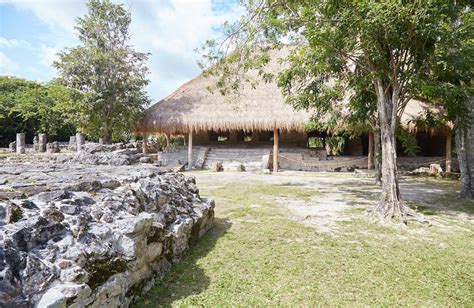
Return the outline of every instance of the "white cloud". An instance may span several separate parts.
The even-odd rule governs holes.
[[[15,75],[15,73],[19,67],[17,63],[12,60],[6,55],[4,53],[0,52],[0,75]]]
[[[211,0],[169,0],[166,5],[157,6],[147,2],[145,6],[141,1],[139,5],[131,4],[132,16],[131,34],[133,43],[141,50],[151,52],[150,66],[152,72],[150,88],[152,93],[156,93],[160,98],[174,90],[184,82],[194,77],[200,70],[196,62],[201,56],[193,51],[202,45],[207,40],[216,36],[214,29],[222,24],[227,20],[234,20],[240,15],[240,11],[234,6],[231,10],[223,11],[217,11],[213,8]]]
[[[155,99],[163,97],[178,87],[184,82],[194,77],[200,70],[196,63],[200,56],[194,52],[194,49],[200,47],[207,39],[215,37],[214,29],[227,20],[235,20],[241,13],[233,3],[233,0],[218,0],[217,5],[226,5],[226,10],[215,7],[212,0],[112,0],[116,3],[123,3],[132,13],[131,35],[133,44],[141,51],[148,52],[152,54],[148,63],[151,71],[151,82],[148,88],[149,95]],[[0,0],[0,3],[6,3],[14,5],[17,9],[29,11],[50,26],[49,38],[54,38],[54,43],[44,42],[37,49],[41,59],[39,64],[50,65],[55,58],[55,54],[66,46],[71,47],[78,42],[74,37],[74,26],[76,17],[83,16],[86,12],[85,0]]]
[[[9,48],[24,47],[28,47],[30,46],[29,43],[24,40],[11,39],[3,38],[5,37],[0,37],[0,48]]]
[[[21,10],[25,10],[33,13],[38,18],[52,27],[62,28],[72,32],[75,24],[75,17],[84,14],[86,10],[85,1],[83,0],[0,0],[0,3],[10,4]]]
[[[41,61],[40,59],[41,64],[42,64],[48,67],[51,67],[53,62],[58,58],[57,54],[60,50],[57,48],[53,47],[49,47],[43,44],[42,45],[39,54]]]

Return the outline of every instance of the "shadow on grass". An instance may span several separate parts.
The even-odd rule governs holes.
[[[184,259],[174,264],[170,272],[166,274],[163,280],[157,282],[155,286],[140,300],[134,304],[134,307],[171,307],[174,302],[194,295],[197,295],[206,290],[210,283],[209,277],[205,273],[203,269],[197,264],[199,260],[207,255],[212,250],[221,236],[225,235],[232,225],[229,219],[215,218],[213,227],[191,247]]]
[[[472,216],[474,215],[474,201],[469,199],[464,199],[456,194],[450,193],[445,195],[437,197],[422,203],[418,202],[409,202],[408,205],[412,208],[416,210],[425,215],[431,216],[436,215],[448,215],[457,216],[461,214]]]
[[[408,206],[424,215],[430,216],[443,215],[457,216],[462,215],[474,216],[474,201],[470,199],[466,199],[460,198],[459,194],[452,191],[454,186],[443,183],[437,183],[429,179],[422,178],[415,181],[412,179],[400,181],[400,188],[402,196],[402,200],[405,201]],[[372,184],[359,185],[349,182],[344,184],[344,192],[353,197],[352,204],[362,203],[367,201],[376,204],[380,197],[380,187]]]

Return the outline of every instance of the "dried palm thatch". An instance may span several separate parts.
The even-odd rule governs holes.
[[[408,102],[400,121],[403,127],[412,133],[419,132],[427,132],[433,134],[444,134],[453,129],[453,124],[450,122],[446,122],[442,119],[445,111],[442,107],[418,100],[413,99]]]
[[[244,83],[239,93],[225,96],[218,92],[208,91],[216,85],[217,77],[201,74],[183,85],[164,99],[150,107],[145,113],[135,130],[138,133],[162,133],[175,134],[213,130],[218,131],[233,131],[237,130],[252,131],[268,131],[277,128],[284,131],[305,131],[305,125],[311,118],[312,111],[296,110],[286,102],[275,81],[271,82],[260,81],[255,85]],[[414,118],[422,116],[428,106],[420,101],[413,100],[408,103],[406,112],[402,118],[402,125],[412,131],[415,130]],[[289,48],[283,48],[279,50],[275,50],[270,53],[271,59],[267,66],[266,70],[271,73],[276,74],[284,68],[280,60],[285,58],[289,52]],[[248,72],[249,78],[260,79],[256,71]],[[349,97],[347,95],[341,105],[347,105]]]
[[[304,131],[304,125],[310,118],[310,113],[305,111],[295,111],[290,105],[286,104],[280,90],[275,82],[260,82],[254,87],[245,83],[239,93],[227,96],[217,92],[213,93],[208,90],[216,83],[217,77],[200,75],[186,83],[164,99],[152,106],[147,111],[136,131],[144,133],[185,133],[191,131],[205,131],[209,130],[220,131],[236,130],[253,131],[266,131],[274,129]],[[278,73],[280,65],[278,59],[282,58],[284,51],[274,51],[272,55],[272,59],[267,66],[269,71]],[[257,72],[249,72],[250,78],[258,78]]]

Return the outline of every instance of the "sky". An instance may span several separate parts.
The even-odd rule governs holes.
[[[153,102],[164,97],[201,72],[197,64],[200,57],[194,50],[202,45],[207,39],[216,37],[218,29],[226,20],[235,21],[243,13],[236,0],[111,0],[115,3],[122,3],[132,12],[132,22],[130,28],[131,42],[138,51],[151,53],[148,63],[151,72],[149,76],[150,84],[146,89]],[[74,27],[76,17],[86,14],[86,0],[0,0],[0,75],[9,75],[43,82],[47,82],[58,75],[51,64],[57,57],[57,53],[65,48],[79,45]]]

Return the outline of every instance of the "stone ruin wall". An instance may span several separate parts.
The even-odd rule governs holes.
[[[68,158],[60,163],[23,164],[3,161],[0,167],[0,300],[1,306],[36,307],[126,307],[150,287],[169,270],[173,263],[180,259],[197,239],[207,232],[212,225],[214,214],[214,201],[200,197],[194,179],[179,173],[165,172],[149,164],[126,166],[95,165],[81,164]],[[97,152],[98,157],[105,154]]]

